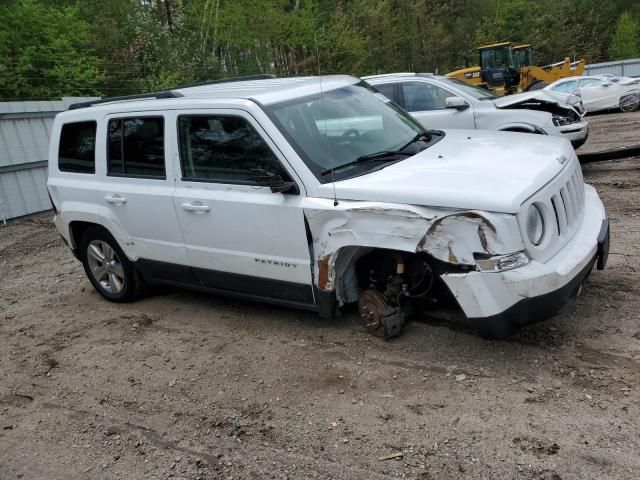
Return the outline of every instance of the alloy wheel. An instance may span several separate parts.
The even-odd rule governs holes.
[[[125,286],[125,275],[123,266],[119,257],[112,247],[106,242],[102,240],[92,240],[87,247],[87,260],[91,274],[96,282],[106,291],[112,294],[118,294],[124,290]]]

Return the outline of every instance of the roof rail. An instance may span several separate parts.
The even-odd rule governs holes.
[[[272,79],[276,76],[268,74],[259,74],[259,75],[236,77],[202,82],[189,85],[183,85],[172,88],[168,90],[154,93],[129,95],[125,96],[109,97],[90,101],[71,104],[68,109],[71,110],[86,108],[96,105],[115,102],[128,101],[143,99],[157,99],[178,98],[184,96],[178,92],[173,91],[175,90],[208,85],[228,83],[255,80]]]
[[[381,74],[372,75],[361,77],[363,79],[370,79],[381,78],[397,76],[416,76],[416,73],[410,72],[399,72],[395,73],[391,73]]]
[[[178,92],[166,91],[153,93],[123,96],[109,97],[90,101],[71,104],[68,109],[71,110],[86,108],[96,105],[114,102],[135,100],[142,99],[153,99],[151,98],[160,99],[183,97]]]
[[[235,77],[231,77],[223,79],[214,80],[201,82],[193,84],[183,85],[172,88],[172,90],[203,86],[219,84],[228,83],[247,81],[272,79],[277,78],[273,75],[269,74],[260,74],[256,75]]]

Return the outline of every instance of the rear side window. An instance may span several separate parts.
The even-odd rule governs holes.
[[[235,184],[260,184],[260,179],[271,174],[279,175],[286,181],[290,181],[290,177],[283,170],[276,156],[255,129],[242,118],[233,116],[180,116],[178,121],[182,172],[184,180],[205,181]]]
[[[591,87],[603,85],[604,81],[599,79],[583,79],[581,80],[580,81],[580,87]]]
[[[109,175],[158,178],[165,178],[164,131],[164,117],[141,117],[137,118],[114,119],[109,121],[108,128],[107,171]]]
[[[91,174],[95,173],[95,144],[97,123],[94,121],[84,122],[70,123],[62,125],[59,147],[59,153],[58,164],[59,170],[65,172]]]

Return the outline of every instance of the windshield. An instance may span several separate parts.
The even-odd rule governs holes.
[[[499,97],[493,92],[483,88],[471,85],[465,82],[452,78],[447,77],[446,80],[447,81],[454,84],[460,90],[476,99],[481,100],[491,100]]]
[[[363,82],[323,92],[323,99],[319,94],[266,106],[266,111],[297,152],[322,183],[332,180],[328,172],[344,178],[365,173],[386,164],[402,160],[425,148],[432,137],[420,124],[384,96]]]

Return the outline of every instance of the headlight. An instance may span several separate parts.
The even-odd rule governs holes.
[[[486,258],[480,258],[476,257],[476,264],[479,271],[490,272],[497,272],[521,267],[528,264],[530,260],[525,252],[516,252],[510,254],[493,256]]]
[[[534,204],[531,204],[527,212],[526,225],[526,230],[529,241],[536,246],[541,243],[544,233],[544,223],[542,215],[538,207]]]
[[[555,114],[552,116],[552,120],[555,126],[563,126],[572,124],[577,122],[577,120],[568,116],[567,116]]]

